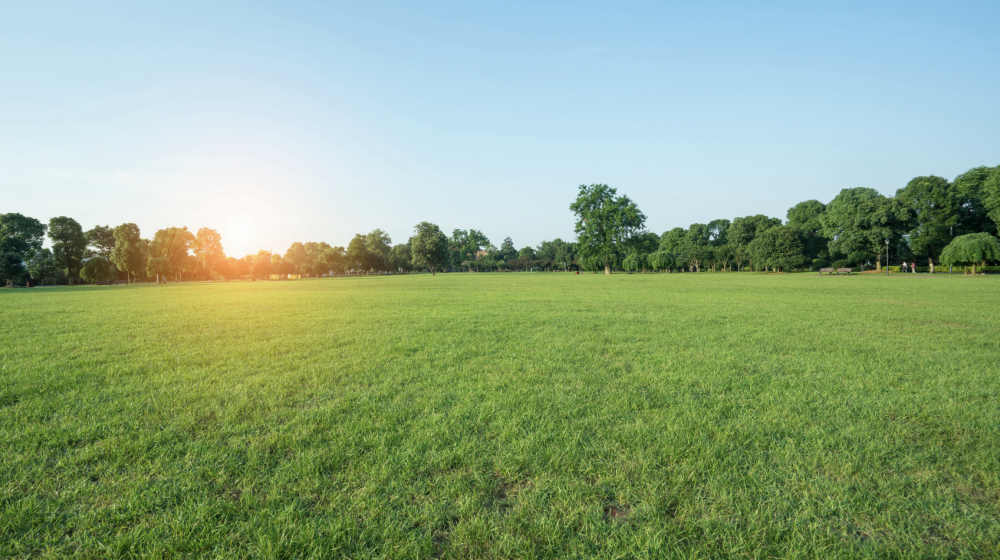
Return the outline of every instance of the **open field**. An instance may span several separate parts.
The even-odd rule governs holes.
[[[1000,555],[1000,278],[703,274],[579,276],[551,274],[455,274],[265,282],[0,290],[4,335],[0,344],[0,556],[407,557],[907,557],[993,558]]]

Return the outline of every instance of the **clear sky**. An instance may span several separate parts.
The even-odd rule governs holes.
[[[292,241],[323,241],[344,246],[354,234],[381,228],[403,243],[419,220],[437,223],[445,230],[479,228],[497,245],[509,235],[519,247],[557,237],[573,239],[573,218],[568,209],[581,183],[608,183],[637,202],[656,233],[697,222],[760,213],[782,217],[795,202],[815,198],[827,203],[842,188],[866,186],[890,195],[916,175],[936,174],[950,178],[974,166],[1000,163],[1000,2],[693,2],[689,3],[569,2],[182,2],[3,2],[0,18],[0,212],[19,212],[47,221],[51,216],[69,215],[85,226],[137,222],[146,238],[167,225],[217,228],[231,257],[266,249],[284,252]]]

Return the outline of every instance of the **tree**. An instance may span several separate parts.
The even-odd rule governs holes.
[[[991,171],[985,181],[982,188],[983,198],[983,207],[988,211],[988,216],[996,224],[998,232],[1000,229],[1000,165]]]
[[[208,271],[214,271],[214,266],[216,262],[224,261],[225,255],[223,247],[221,243],[221,235],[216,230],[205,227],[199,229],[192,244],[192,248],[195,256],[204,268]]]
[[[368,268],[380,271],[385,271],[389,270],[388,260],[392,241],[389,235],[380,229],[376,229],[365,236],[365,245],[368,255]]]
[[[348,268],[358,271],[367,271],[371,268],[370,265],[371,258],[367,250],[365,236],[357,233],[354,238],[349,243],[346,252]]]
[[[700,268],[703,261],[710,259],[712,255],[709,243],[707,228],[706,224],[696,224],[691,225],[687,231],[684,238],[681,253],[684,262],[700,273]]]
[[[683,228],[677,227],[669,231],[664,233],[660,238],[659,250],[668,252],[672,254],[676,254],[680,253],[683,247],[687,231]]]
[[[506,261],[506,260],[517,259],[517,251],[515,248],[511,238],[507,236],[502,243],[500,249],[500,258]]]
[[[43,244],[47,226],[36,219],[24,216],[18,213],[0,214],[0,253],[17,253],[24,261],[32,251],[41,250]]]
[[[764,231],[748,245],[747,249],[758,266],[770,267],[779,271],[787,271],[802,265],[806,261],[799,232],[796,228],[788,226],[778,226]]]
[[[820,218],[824,228],[824,235],[830,239],[829,248],[831,253],[840,253],[846,255],[859,251],[873,253],[876,257],[877,270],[881,267],[882,254],[885,250],[885,240],[889,240],[891,244],[899,239],[903,233],[912,227],[911,212],[907,206],[897,199],[890,199],[879,194],[873,189],[856,188],[842,190],[827,207],[827,211]]]
[[[148,245],[141,240],[139,227],[133,223],[125,223],[114,228],[113,233],[115,240],[114,247],[109,258],[118,268],[135,278],[143,273],[148,258],[147,253]]]
[[[88,245],[94,249],[94,254],[99,255],[109,260],[115,245],[114,229],[107,225],[103,226],[98,225],[84,233],[88,244]]]
[[[237,276],[237,260],[232,257],[222,257],[212,264],[211,269],[222,278],[229,280]]]
[[[422,222],[415,226],[415,234],[411,239],[412,262],[415,266],[429,268],[434,276],[436,269],[447,267],[449,254],[449,246],[448,239],[437,225],[426,222]]]
[[[346,250],[342,247],[332,247],[324,250],[317,262],[320,267],[325,271],[329,271],[335,274],[343,273],[347,267],[347,261]]]
[[[257,278],[268,278],[274,271],[274,267],[271,253],[264,250],[260,250],[257,255],[252,257],[252,277]]]
[[[169,261],[171,270],[175,275],[175,281],[179,282],[183,270],[188,266],[187,259],[189,255],[189,249],[196,240],[195,236],[185,227],[173,227],[157,230],[150,245],[149,252],[150,258],[164,258]]]
[[[528,260],[526,261],[536,260],[535,250],[530,246],[526,246],[519,251],[517,258],[521,260]]]
[[[726,219],[717,219],[708,223],[706,227],[706,235],[710,247],[719,247],[726,244],[728,241],[728,230],[731,226],[730,220]]]
[[[828,246],[829,240],[823,234],[823,226],[820,219],[827,206],[818,200],[808,200],[799,203],[787,211],[787,225],[794,227],[800,232],[805,256],[809,260],[828,256]]]
[[[959,208],[959,225],[955,227],[954,235],[960,235],[971,233],[985,232],[993,234],[997,232],[997,224],[990,219],[989,210],[986,205],[987,192],[986,183],[994,171],[1000,170],[1000,166],[992,167],[981,166],[969,170],[955,178],[953,182],[954,192]]]
[[[976,274],[976,265],[981,262],[984,267],[987,261],[1000,261],[1000,241],[989,233],[982,233],[968,234],[954,238],[944,249],[941,254],[941,262],[946,265],[972,265],[972,274]]]
[[[668,272],[677,267],[676,259],[672,253],[663,250],[659,250],[648,255],[647,260],[653,270],[664,270]]]
[[[25,270],[24,262],[19,253],[12,251],[0,253],[0,279],[5,280],[5,285],[9,287],[24,274]]]
[[[714,251],[717,261],[721,262],[723,271],[726,271],[729,263],[735,259],[736,253],[734,247],[730,244],[726,244],[715,248]]]
[[[412,257],[410,247],[406,244],[398,244],[392,248],[388,257],[388,262],[392,271],[397,272],[403,271],[406,272],[412,270]]]
[[[634,245],[636,238],[644,232],[645,216],[633,201],[626,196],[616,196],[617,191],[603,184],[594,184],[589,186],[581,185],[577,200],[570,205],[570,209],[577,217],[575,232],[577,234],[578,254],[584,258],[597,259],[603,266],[605,274],[611,274],[613,266],[617,265]]]
[[[915,217],[914,227],[908,233],[910,248],[915,254],[926,256],[932,273],[934,268],[934,259],[951,241],[953,228],[959,224],[959,206],[954,187],[943,178],[937,176],[915,177],[902,189],[896,191],[896,198],[909,207]]]
[[[622,266],[624,270],[631,272],[636,272],[643,268],[644,262],[644,258],[636,251],[634,250],[628,254],[623,261]]]
[[[739,256],[745,256],[750,258],[751,269],[754,264],[752,257],[746,249],[749,244],[766,230],[782,225],[782,220],[778,218],[772,218],[759,214],[758,215],[735,218],[728,230],[727,235],[729,242],[733,244]]]
[[[86,260],[81,270],[80,275],[82,279],[88,282],[95,283],[107,281],[111,280],[113,276],[113,267],[108,259],[100,255],[95,255]]]
[[[85,235],[80,224],[71,218],[60,216],[51,219],[48,225],[48,236],[52,242],[52,250],[55,261],[65,272],[71,284],[74,276],[78,271],[86,248],[87,243]]]
[[[148,259],[146,270],[146,275],[151,277],[155,275],[157,284],[165,282],[165,277],[171,273],[172,266],[170,260],[166,258],[156,257],[152,257]]]
[[[54,282],[58,280],[60,273],[59,269],[50,250],[46,248],[44,249],[32,250],[25,261],[26,269],[31,279],[42,281],[49,279]]]

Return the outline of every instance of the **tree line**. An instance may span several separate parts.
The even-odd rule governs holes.
[[[295,242],[282,254],[263,250],[240,258],[225,255],[219,231],[205,227],[194,232],[185,227],[163,228],[144,239],[137,224],[99,225],[85,231],[76,220],[61,215],[46,223],[17,213],[0,214],[0,278],[8,283],[45,284],[111,281],[179,281],[183,279],[251,279],[279,277],[453,271],[483,272],[541,270],[628,272],[768,270],[784,271],[825,267],[872,266],[879,270],[884,261],[926,261],[931,272],[936,264],[984,265],[1000,259],[1000,244],[995,237],[1000,219],[1000,166],[976,167],[950,181],[938,176],[918,176],[890,197],[866,187],[843,189],[829,204],[810,199],[789,208],[785,220],[760,214],[674,228],[659,235],[645,229],[646,217],[632,200],[606,185],[582,185],[570,209],[576,217],[575,243],[556,239],[517,249],[509,236],[496,248],[481,231],[456,229],[447,237],[436,224],[420,222],[406,243],[395,244],[382,229],[354,236],[345,247],[321,242]],[[52,248],[42,247],[47,237]]]

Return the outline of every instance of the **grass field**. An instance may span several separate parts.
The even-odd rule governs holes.
[[[255,282],[0,290],[3,337],[0,346],[0,555],[5,557],[112,556],[479,558],[532,557],[1000,558],[1000,278],[702,274],[581,276],[549,274],[457,274]]]

